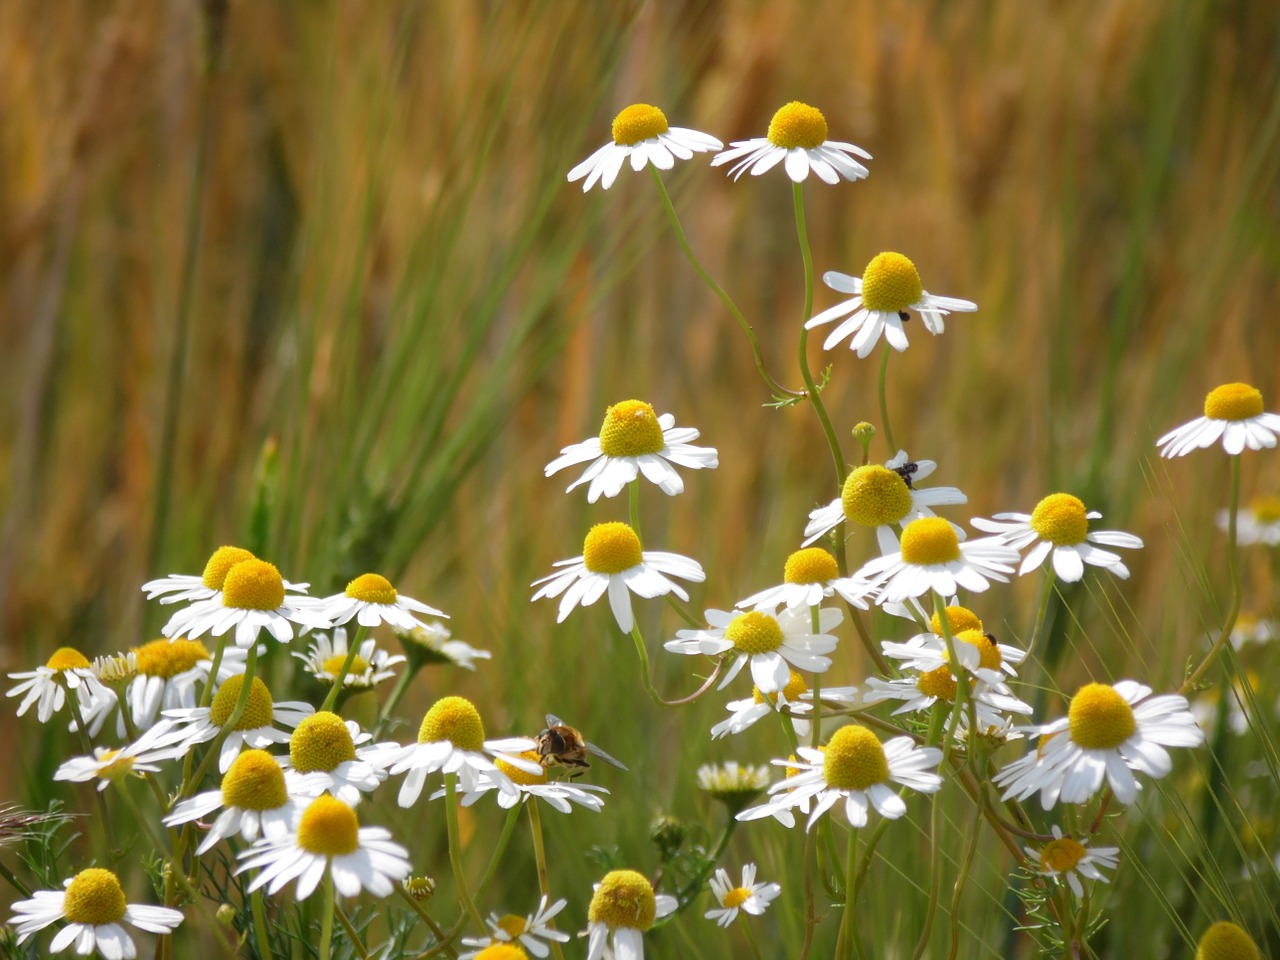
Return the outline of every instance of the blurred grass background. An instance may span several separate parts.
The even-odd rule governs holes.
[[[1221,456],[1153,463],[1155,437],[1198,414],[1206,390],[1237,378],[1256,384],[1274,411],[1280,378],[1280,14],[1269,3],[1113,0],[1087,4],[988,2],[411,3],[11,2],[0,5],[0,608],[0,664],[27,670],[67,642],[93,655],[154,637],[163,616],[137,590],[150,576],[197,571],[217,544],[244,541],[323,595],[370,568],[452,615],[456,635],[495,653],[478,674],[412,690],[409,716],[442,691],[474,696],[495,735],[536,728],[551,709],[632,765],[601,817],[550,823],[554,881],[580,923],[595,868],[574,851],[601,843],[648,870],[647,821],[660,808],[716,822],[692,788],[692,767],[708,759],[764,760],[782,748],[776,729],[712,747],[702,734],[721,714],[720,697],[659,715],[642,694],[631,649],[600,604],[556,627],[554,603],[528,604],[528,583],[579,550],[589,523],[624,517],[625,504],[561,495],[570,476],[541,476],[559,448],[596,432],[606,403],[637,396],[699,428],[722,462],[673,500],[644,492],[646,546],[694,555],[709,573],[693,605],[722,607],[775,580],[812,507],[836,494],[823,438],[807,408],[771,411],[742,336],[672,243],[646,174],[583,195],[564,173],[606,139],[613,114],[636,100],[662,105],[670,121],[732,140],[763,135],[773,110],[794,98],[822,108],[835,138],[855,141],[875,156],[867,182],[805,188],[816,270],[856,273],[881,249],[907,253],[930,291],[979,302],[935,340],[914,329],[911,349],[890,362],[890,402],[899,441],[971,498],[954,519],[1029,508],[1048,491],[1069,490],[1148,542],[1125,585],[1092,579],[1057,621],[1065,690],[1087,675],[1174,687],[1225,598],[1222,541],[1212,522],[1227,495]],[[792,385],[803,291],[788,186],[781,174],[733,183],[698,158],[666,177],[695,249],[756,326],[773,374]],[[1226,908],[1199,893],[1182,932],[1172,919],[1193,875],[1157,921],[1116,916],[1109,947],[1144,956],[1186,955],[1185,940]],[[840,432],[876,415],[874,363],[813,348],[812,363],[834,365],[826,400]],[[48,775],[57,733],[0,717],[0,764]],[[920,876],[876,887],[867,916],[897,916],[906,950],[923,907]],[[1034,583],[993,593],[985,620],[1013,642],[1029,629]],[[765,826],[734,841],[729,866],[751,855],[787,883],[788,837]],[[644,620],[664,690],[686,693],[688,666],[657,649],[677,625],[654,608]],[[985,850],[988,941],[998,956],[1007,861]],[[656,956],[678,956],[712,932],[695,916],[651,939]],[[1280,486],[1275,455],[1245,458],[1245,496]],[[853,644],[835,679],[857,683],[867,671]],[[508,893],[525,891],[523,848],[512,862]],[[12,798],[39,804],[51,790],[38,782]],[[769,928],[794,937],[797,921],[780,910]],[[499,822],[488,809],[475,815],[482,836]],[[1195,874],[1194,852],[1169,871]],[[836,301],[819,286],[815,310]]]

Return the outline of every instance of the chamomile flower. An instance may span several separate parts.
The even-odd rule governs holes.
[[[675,897],[656,893],[646,876],[634,870],[612,870],[595,886],[588,912],[588,960],[601,960],[610,942],[617,960],[644,960],[643,933],[651,928],[655,920],[674,912],[678,904]]]
[[[867,609],[866,597],[871,587],[853,578],[841,578],[835,558],[828,550],[820,547],[807,547],[789,554],[784,567],[784,583],[759,592],[737,603],[736,608],[760,610],[772,609],[784,604],[788,609],[818,606],[826,598],[838,592],[842,597],[861,609]]]
[[[250,749],[239,754],[224,775],[219,789],[202,793],[180,803],[163,821],[167,827],[206,818],[215,811],[221,810],[196,852],[201,856],[224,838],[237,835],[250,844],[260,836],[283,837],[292,831],[310,800],[290,791],[290,786],[296,787],[299,775],[292,771],[285,772],[277,759],[261,749]]]
[[[1262,960],[1262,954],[1254,940],[1245,930],[1233,923],[1226,921],[1219,921],[1212,924],[1205,932],[1198,943],[1195,960]]]
[[[919,517],[934,517],[933,507],[967,503],[967,496],[956,487],[918,488],[913,484],[930,476],[936,468],[936,462],[929,460],[910,461],[905,451],[901,451],[883,465],[869,464],[850,471],[843,485],[840,496],[827,505],[811,512],[804,533],[804,545],[811,544],[828,533],[844,520],[875,529],[879,548],[884,555],[896,552],[900,544],[893,528]],[[853,581],[866,580],[855,574]]]
[[[799,759],[773,760],[773,764],[795,769],[795,773],[769,788],[776,797],[763,805],[738,813],[738,820],[757,819],[813,801],[806,828],[810,828],[822,814],[843,800],[846,817],[854,828],[865,827],[871,807],[887,819],[898,819],[906,813],[906,804],[889,784],[894,783],[922,792],[931,793],[941,789],[942,778],[933,771],[942,760],[942,751],[932,747],[917,747],[909,736],[897,737],[883,743],[866,727],[855,724],[842,727],[833,734],[825,748],[797,747]]]
[[[327,792],[352,806],[359,804],[362,794],[374,791],[387,777],[384,768],[399,748],[399,744],[369,744],[370,734],[361,731],[356,721],[344,721],[337,714],[322,710],[303,718],[297,725],[289,739],[289,757],[287,767],[302,776],[293,791],[299,795],[311,798]]]
[[[36,715],[40,723],[46,723],[66,705],[66,690],[74,690],[81,711],[92,707],[100,700],[112,696],[93,675],[90,662],[83,654],[71,647],[63,647],[56,650],[45,664],[29,671],[8,674],[10,679],[23,681],[5,693],[7,697],[23,697],[16,712],[22,717],[33,704],[37,706]]]
[[[1197,449],[1209,447],[1221,440],[1225,453],[1236,456],[1246,448],[1253,450],[1275,447],[1280,429],[1280,414],[1264,412],[1262,394],[1255,388],[1245,383],[1229,383],[1217,387],[1208,394],[1204,403],[1204,416],[1184,424],[1165,434],[1156,442],[1163,458],[1170,458],[1183,456]]]
[[[857,575],[880,586],[880,602],[900,602],[932,591],[951,597],[959,587],[975,592],[987,591],[991,580],[1006,582],[1018,558],[1017,552],[1006,546],[997,536],[961,543],[952,525],[944,519],[923,516],[908,523],[903,531],[900,550],[871,560],[858,571]]]
[[[300,901],[311,895],[327,873],[331,876],[337,892],[351,898],[364,890],[383,898],[394,892],[395,884],[409,875],[411,867],[407,849],[391,840],[391,833],[383,827],[360,827],[355,809],[340,800],[328,795],[315,798],[301,815],[296,829],[281,836],[264,836],[238,856],[241,862],[236,874],[255,869],[259,871],[247,886],[249,893],[264,886],[272,896],[296,879],[295,897]]]
[[[361,643],[343,680],[343,688],[355,691],[368,690],[396,675],[391,667],[407,662],[405,655],[392,655],[378,648],[374,639],[370,638]],[[345,662],[350,649],[346,630],[340,627],[334,630],[332,636],[319,633],[305,654],[295,651],[292,655],[304,663],[307,673],[323,684],[331,685]],[[413,628],[426,631],[424,627]]]
[[[776,883],[756,883],[756,864],[748,863],[742,867],[742,883],[734,887],[726,869],[719,868],[709,882],[720,908],[708,910],[704,915],[706,919],[713,919],[723,928],[729,927],[737,917],[740,910],[756,916],[762,915],[767,909],[771,901],[781,894],[781,886]]]
[[[731,816],[742,810],[768,786],[771,778],[768,765],[741,765],[733,760],[718,764],[704,764],[696,770],[696,783],[699,788],[727,807]]]
[[[291,733],[279,728],[277,724],[293,729],[316,711],[310,704],[300,701],[274,702],[270,691],[262,680],[256,676],[251,680],[249,696],[244,710],[235,726],[227,731],[219,752],[219,771],[225,773],[243,748],[262,749],[290,741]],[[215,739],[227,724],[238,702],[243,686],[244,674],[230,677],[220,686],[209,707],[192,707],[165,711],[164,716],[177,725],[177,737],[185,752],[195,746]]]
[[[975,679],[1000,690],[1006,690],[1006,680],[1017,675],[1015,667],[1025,659],[1026,651],[998,642],[993,635],[984,633],[979,622],[977,627],[951,628],[957,657],[964,667]],[[885,641],[881,644],[884,656],[901,661],[903,668],[926,673],[950,666],[948,649],[944,638],[935,632],[917,635],[904,643]],[[949,616],[948,620],[954,624],[963,620]],[[947,608],[959,610],[970,613],[963,608]]]
[[[394,586],[384,577],[375,573],[365,573],[349,582],[343,593],[333,595],[320,602],[319,611],[335,626],[341,626],[354,619],[360,626],[375,627],[384,622],[402,630],[409,630],[426,625],[413,614],[419,613],[448,619],[448,615],[415,599],[399,594]]]
[[[172,640],[160,639],[146,643],[131,650],[136,657],[137,673],[125,692],[125,699],[133,721],[138,728],[145,729],[154,723],[162,710],[195,707],[197,684],[208,683],[213,658],[203,642],[175,636]],[[215,680],[215,687],[246,670],[247,650],[227,646],[223,652]],[[122,717],[117,731],[123,736],[124,728]]]
[[[871,155],[855,144],[827,140],[828,124],[821,111],[804,103],[792,101],[779,109],[772,118],[766,137],[733,142],[729,149],[716,155],[710,164],[714,167],[729,163],[734,164],[728,172],[736,179],[749,170],[753,176],[760,176],[782,162],[790,179],[795,183],[803,183],[811,170],[827,184],[836,184],[842,179],[850,182],[866,178],[868,169],[853,158],[871,159]]]
[[[843,622],[843,612],[835,608],[819,609],[819,633],[811,633],[811,615],[807,609],[796,608],[769,612],[760,610],[738,613],[710,609],[704,612],[709,628],[677,631],[677,638],[663,645],[669,651],[688,655],[731,656],[733,661],[717,688],[722,690],[748,663],[755,686],[767,694],[784,689],[790,681],[792,667],[813,672],[824,672],[832,662],[826,655],[835,649],[838,639],[829,632]]]
[[[587,502],[594,503],[603,494],[607,499],[616,496],[641,473],[669,496],[683,492],[684,483],[675,466],[694,470],[718,467],[718,454],[714,448],[693,446],[691,442],[700,436],[696,428],[676,428],[672,414],[657,415],[650,404],[637,400],[626,400],[608,407],[599,435],[564,448],[559,457],[546,466],[545,474],[548,478],[563,468],[587,461],[592,461],[582,475],[567,488],[566,493],[587,482]]]
[[[536,744],[532,739],[521,737],[492,740],[485,740],[483,721],[473,703],[459,696],[447,696],[437,701],[426,713],[420,727],[417,742],[388,753],[385,764],[390,774],[408,773],[397,796],[400,807],[409,807],[419,798],[428,774],[438,771],[448,774],[457,774],[463,791],[473,792],[482,773],[500,792],[518,796],[518,788],[484,753],[499,756],[512,766],[535,775],[543,771],[542,765],[517,757],[523,752],[535,749]]]
[[[1135,770],[1157,779],[1168,774],[1173,764],[1165,746],[1195,747],[1205,739],[1182,695],[1164,695],[1148,699],[1152,688],[1127,679],[1114,685],[1091,683],[1081,688],[1070,701],[1068,716],[1030,730],[1041,737],[1036,751],[1000,770],[992,781],[1004,790],[1003,799],[1025,799],[1038,792],[1044,809],[1048,810],[1059,800],[1065,803],[1085,803],[1101,788],[1104,777],[1120,803],[1132,804],[1141,786],[1133,775]]]
[[[765,694],[754,686],[752,697],[729,702],[726,706],[731,716],[710,728],[712,739],[718,739],[728,735],[741,733],[772,712],[783,711],[790,715],[793,729],[799,739],[807,738],[811,729],[810,721],[804,717],[813,712],[813,694],[800,674],[793,670],[789,673],[791,679],[781,691]],[[825,687],[821,690],[822,701],[837,706],[848,706],[857,702],[857,686]]]
[[[1041,875],[1066,882],[1077,898],[1084,897],[1084,892],[1081,877],[1105,883],[1109,881],[1099,868],[1114,869],[1118,864],[1119,847],[1102,847],[1088,848],[1087,840],[1079,841],[1063,834],[1059,826],[1055,825],[1051,828],[1054,839],[1038,850],[1029,846],[1023,848],[1033,862],[1038,863],[1038,871]]]
[[[484,948],[500,944],[518,944],[535,957],[542,958],[549,955],[548,942],[569,942],[570,936],[566,933],[555,929],[550,925],[567,904],[567,900],[561,899],[552,904],[544,894],[535,912],[527,916],[489,914],[487,921],[491,932],[487,938],[461,938],[462,945],[481,948],[459,954],[459,960],[474,960]]]
[[[688,160],[696,153],[722,149],[723,144],[713,136],[688,128],[670,127],[663,111],[653,105],[637,103],[624,108],[615,118],[612,125],[612,142],[606,144],[572,169],[566,177],[570,183],[586,177],[582,191],[587,192],[598,181],[604,191],[610,188],[625,162],[629,160],[632,170],[639,173],[649,163],[661,170],[672,170],[675,159]]]
[[[201,575],[174,574],[145,583],[142,588],[149,600],[159,598],[161,604],[171,604],[181,602],[197,602],[217,598],[221,596],[226,575],[234,565],[245,560],[256,559],[250,551],[236,546],[221,546],[210,556]],[[295,584],[284,581],[285,591],[296,593],[305,593],[309,585],[305,583]]]
[[[1237,513],[1237,544],[1242,545],[1264,544],[1270,546],[1280,546],[1280,495],[1257,496],[1243,509]],[[1229,529],[1230,512],[1222,509],[1217,516],[1218,527],[1225,532]]]
[[[167,722],[162,721],[143,733],[135,742],[116,749],[96,747],[93,756],[73,757],[60,765],[54,775],[54,780],[81,782],[98,779],[98,791],[104,791],[110,783],[128,776],[159,772],[161,762],[185,755],[186,747],[176,741],[181,738]]]
[[[17,901],[11,906],[15,914],[7,920],[16,932],[19,945],[38,931],[59,921],[66,921],[67,925],[55,935],[49,946],[50,953],[61,953],[74,944],[77,955],[88,956],[96,951],[110,960],[137,957],[137,947],[121,923],[123,922],[149,933],[170,934],[184,919],[181,911],[165,907],[129,904],[117,877],[113,872],[100,868],[88,868],[65,882],[62,891],[36,891],[31,899]]]
[[[954,704],[958,687],[957,679],[947,665],[931,671],[888,681],[875,677],[868,678],[864,701],[869,704],[890,700],[902,701],[902,705],[893,711],[893,715],[927,710],[939,701]],[[1001,730],[1010,724],[1003,712],[1025,715],[1032,713],[1032,707],[1009,694],[1003,694],[979,682],[971,694],[975,718],[981,731]],[[961,726],[967,726],[969,720],[967,711],[960,715]]]
[[[839,292],[854,294],[853,298],[817,314],[805,323],[806,330],[846,317],[827,337],[823,344],[824,349],[830,349],[851,336],[849,347],[861,358],[868,356],[883,335],[887,343],[897,351],[904,352],[909,345],[903,323],[910,319],[910,310],[918,313],[927,331],[936,336],[944,331],[944,316],[951,312],[971,312],[977,310],[977,304],[966,300],[934,296],[923,290],[917,269],[911,260],[899,253],[882,252],[869,262],[861,278],[834,271],[825,272],[823,279],[827,286]]]
[[[173,637],[183,634],[193,640],[206,633],[219,638],[235,627],[235,645],[246,650],[256,639],[264,627],[281,643],[288,643],[294,636],[294,623],[307,628],[325,628],[331,625],[315,597],[288,595],[283,577],[272,563],[256,559],[246,559],[228,569],[220,596],[199,601],[177,612],[162,629],[164,636]]]
[[[1067,493],[1056,493],[1042,499],[1031,514],[1007,513],[996,514],[992,520],[975,518],[971,521],[974,527],[1000,536],[1005,543],[1019,552],[1034,544],[1023,559],[1018,572],[1023,575],[1040,567],[1051,553],[1056,576],[1067,582],[1082,580],[1085,564],[1100,567],[1123,579],[1129,578],[1129,571],[1118,555],[1095,545],[1134,549],[1143,547],[1143,541],[1135,535],[1117,531],[1089,531],[1089,520],[1101,519],[1101,513],[1087,510],[1081,500]]]
[[[563,622],[575,606],[590,606],[607,591],[611,608],[620,629],[629,634],[634,624],[630,593],[649,599],[673,593],[687,602],[688,594],[669,577],[677,577],[694,583],[705,580],[705,574],[698,562],[677,554],[642,550],[639,537],[627,523],[607,522],[593,526],[586,536],[583,556],[554,563],[559,570],[534,582],[531,586],[540,587],[531,600],[562,595],[556,622]]]
[[[491,651],[477,649],[462,641],[451,639],[452,633],[443,623],[433,622],[423,627],[416,627],[408,631],[394,630],[414,669],[430,664],[441,664],[457,666],[472,671],[476,670],[475,661],[492,659]]]
[[[502,809],[510,809],[518,803],[526,802],[532,797],[541,799],[561,813],[571,813],[573,803],[598,813],[603,807],[603,798],[597,794],[607,794],[609,790],[595,785],[563,781],[550,781],[545,768],[541,765],[541,756],[535,749],[519,752],[518,758],[529,764],[529,769],[515,766],[500,756],[494,758],[495,767],[517,787],[517,793],[505,792],[498,788],[498,783],[483,772],[478,775],[474,784],[461,798],[461,806],[469,806],[489,791],[498,789],[497,800]],[[443,790],[432,795],[431,800],[444,796]],[[531,772],[535,765],[539,772]]]

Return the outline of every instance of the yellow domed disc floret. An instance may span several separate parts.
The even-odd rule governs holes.
[[[387,605],[395,605],[397,598],[397,591],[387,579],[375,573],[366,573],[349,582],[345,590],[345,595],[350,598],[372,604]]]
[[[602,923],[611,928],[629,928],[645,931],[652,927],[656,914],[656,899],[652,886],[646,877],[634,870],[613,870],[606,874],[597,888],[590,903],[588,916],[590,923]]]
[[[330,857],[348,855],[358,850],[358,821],[355,811],[344,802],[328,795],[322,795],[311,802],[301,817],[297,830],[297,846],[314,854]]]
[[[520,947],[511,943],[494,943],[475,954],[473,960],[527,960],[528,954]]]
[[[126,899],[118,879],[112,871],[100,868],[89,868],[78,873],[67,887],[64,894],[63,915],[68,922],[96,926],[117,923],[124,918],[127,906]]]
[[[1217,387],[1207,395],[1204,405],[1204,413],[1207,418],[1232,421],[1246,420],[1259,415],[1263,412],[1263,399],[1259,390],[1245,383],[1231,383]]]
[[[475,752],[482,751],[485,737],[483,723],[478,711],[471,701],[459,696],[447,696],[437,701],[427,712],[420,726],[418,742],[425,743],[448,741],[461,750]]]
[[[272,695],[264,682],[255,676],[252,680],[248,699],[244,710],[234,729],[244,731],[270,726],[274,720]],[[210,721],[220,728],[229,720],[239,699],[243,684],[244,674],[231,677],[221,685],[212,702],[210,710]]]
[[[282,576],[272,563],[251,558],[235,565],[227,572],[223,587],[223,606],[232,608],[256,610],[275,610],[283,603],[285,594]]]
[[[1280,496],[1274,495],[1265,495],[1254,498],[1249,504],[1249,508],[1258,523],[1269,524],[1280,522]]]
[[[116,780],[128,776],[132,771],[137,758],[130,756],[123,756],[119,750],[108,750],[98,757],[99,767],[97,775],[102,780]]]
[[[244,810],[274,810],[284,805],[288,798],[283,771],[278,761],[264,749],[250,749],[240,753],[223,777],[221,788],[224,806],[228,808],[234,807]]]
[[[179,637],[172,640],[158,639],[132,649],[136,656],[138,669],[140,674],[168,679],[193,669],[199,661],[211,659],[209,653],[203,643]]]
[[[903,478],[896,472],[880,465],[866,465],[853,470],[846,479],[842,489],[841,498],[844,515],[848,520],[865,526],[874,527],[900,522],[910,511],[912,503],[911,492]]]
[[[52,654],[45,665],[49,669],[61,672],[73,669],[81,669],[91,667],[90,661],[82,653],[71,647],[60,647]]]
[[[794,552],[788,556],[784,569],[784,582],[798,584],[824,583],[839,576],[836,558],[826,549],[818,547],[810,547]]]
[[[945,665],[930,671],[921,673],[917,681],[916,686],[920,693],[947,702],[954,702],[957,690],[957,681],[951,672],[949,665]]]
[[[1088,528],[1086,509],[1082,501],[1070,494],[1056,493],[1042,499],[1035,508],[1031,516],[1030,525],[1042,540],[1061,546],[1075,545],[1085,541]]]
[[[509,935],[513,940],[517,938],[525,932],[527,928],[526,918],[511,914],[501,917],[495,925]]]
[[[1042,850],[1040,856],[1041,869],[1046,872],[1053,871],[1064,873],[1073,870],[1086,854],[1085,848],[1077,841],[1069,837],[1061,837],[1050,842]]]
[[[826,746],[823,764],[824,779],[830,787],[845,790],[865,790],[872,785],[886,781],[889,774],[887,761],[883,746],[874,733],[865,727],[856,724],[843,727],[835,732]]]
[[[789,681],[781,692],[786,702],[797,702],[802,694],[808,691],[808,686],[801,674],[791,669]],[[767,702],[776,704],[780,695],[776,692],[766,694],[762,693],[758,687],[753,687],[753,698],[756,703],[761,704]]]
[[[636,566],[642,562],[641,542],[633,529],[627,523],[614,521],[598,524],[592,527],[584,540],[583,563],[590,572],[604,574],[617,574]]]
[[[748,889],[741,887],[736,887],[728,892],[725,896],[723,905],[727,908],[739,907],[750,898],[751,893]]]
[[[614,119],[612,125],[612,134],[615,144],[622,146],[632,146],[638,143],[655,137],[669,130],[668,122],[662,110],[653,105],[638,103],[624,108]]]
[[[599,435],[601,450],[608,457],[631,457],[660,452],[667,445],[655,411],[650,404],[637,400],[626,400],[608,407]]]
[[[953,637],[966,630],[976,630],[981,631],[983,627],[982,621],[970,610],[962,606],[954,605],[945,608],[950,631]],[[941,623],[936,610],[930,619],[930,628],[933,633],[939,636],[944,636]]]
[[[335,677],[346,661],[346,653],[340,653],[325,659],[321,665],[323,671]],[[352,659],[347,675],[349,677],[359,677],[369,670],[370,664],[367,660],[357,654]]]
[[[790,150],[797,147],[807,149],[816,148],[826,141],[828,133],[828,125],[822,112],[816,108],[797,101],[792,101],[776,111],[769,125],[767,138],[772,145]]]
[[[1072,741],[1086,749],[1114,749],[1131,737],[1136,730],[1136,722],[1131,705],[1111,686],[1098,683],[1090,683],[1081,688],[1071,700],[1068,714]]]
[[[962,630],[953,636],[956,641],[966,643],[974,647],[979,651],[980,659],[979,668],[990,670],[1000,670],[1002,663],[1002,656],[996,643],[979,629]]]
[[[225,577],[232,567],[241,562],[255,558],[251,552],[243,548],[232,546],[221,546],[212,554],[207,562],[202,575],[202,581],[205,586],[213,590],[220,591],[224,588]]]
[[[748,612],[735,617],[725,628],[725,638],[733,642],[735,649],[741,653],[751,655],[773,651],[783,645],[783,635],[776,618],[762,612]]]
[[[869,310],[891,312],[895,313],[906,310],[919,302],[923,295],[922,283],[917,270],[912,261],[903,255],[892,252],[882,252],[873,258],[866,267],[862,279],[862,305]]]
[[[516,784],[522,786],[540,785],[546,783],[548,778],[545,770],[536,774],[517,767],[507,762],[500,757],[495,757],[494,762],[500,771],[507,775],[510,780]],[[527,750],[518,754],[518,758],[540,764],[541,755],[535,750]]]
[[[1211,925],[1202,936],[1197,949],[1195,960],[1261,960],[1262,956],[1258,947],[1250,935],[1237,925],[1226,921],[1220,921]]]
[[[921,566],[940,564],[959,560],[961,556],[957,535],[947,520],[935,517],[925,517],[914,520],[905,527],[901,539],[902,560],[906,563]]]
[[[328,711],[319,711],[301,721],[290,738],[290,758],[293,768],[301,773],[316,771],[332,771],[341,763],[355,759],[355,748],[350,732],[340,717]]]

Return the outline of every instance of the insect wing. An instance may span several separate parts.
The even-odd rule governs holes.
[[[618,760],[594,744],[589,742],[583,742],[587,751],[605,761],[624,771],[629,772],[629,768]]]

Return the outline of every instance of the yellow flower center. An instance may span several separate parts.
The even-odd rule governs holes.
[[[1211,925],[1202,937],[1197,948],[1196,960],[1261,960],[1260,950],[1248,933],[1235,924],[1225,921],[1220,921]]]
[[[1250,385],[1242,383],[1231,383],[1217,387],[1207,395],[1204,406],[1204,415],[1211,419],[1235,421],[1248,419],[1260,415],[1263,411],[1263,400],[1260,391]]]
[[[959,605],[945,607],[950,632],[953,637],[966,630],[976,630],[981,631],[983,627],[981,620],[971,610]],[[930,619],[930,628],[933,633],[939,636],[944,636],[940,620],[936,611]]]
[[[748,889],[741,887],[736,887],[728,892],[725,896],[724,901],[724,907],[729,908],[739,907],[750,898],[751,893]]]
[[[290,758],[293,768],[302,773],[317,771],[330,772],[343,762],[355,759],[355,748],[350,732],[340,717],[328,711],[319,711],[301,722],[290,737]]]
[[[957,681],[952,674],[949,666],[945,665],[931,671],[922,673],[917,680],[916,686],[919,691],[926,696],[933,697],[946,702],[954,702],[957,690]]]
[[[804,678],[796,670],[790,670],[790,680],[781,691],[787,702],[795,702],[808,688]],[[776,692],[765,694],[760,691],[758,687],[753,687],[753,696],[757,704],[768,702],[777,704],[779,694]]]
[[[1086,854],[1086,850],[1080,843],[1069,837],[1062,837],[1052,841],[1045,846],[1040,855],[1041,870],[1046,872],[1050,871],[1065,872],[1073,870]]]
[[[527,954],[521,947],[510,943],[495,943],[483,949],[475,955],[474,960],[527,960]]]
[[[234,807],[244,810],[274,810],[284,805],[288,799],[283,771],[278,761],[265,750],[251,749],[240,753],[223,777],[221,788],[224,807]]]
[[[358,848],[358,821],[355,811],[347,804],[329,795],[322,795],[311,802],[300,819],[297,832],[297,846],[314,854],[330,857],[354,853]]]
[[[250,551],[234,546],[220,546],[210,557],[205,566],[202,577],[202,581],[205,586],[213,590],[219,591],[223,589],[226,576],[230,569],[239,563],[247,560],[256,559]]]
[[[1114,749],[1135,733],[1136,725],[1132,707],[1114,688],[1106,684],[1090,683],[1081,688],[1071,700],[1069,711],[1070,736],[1073,742],[1086,749]]]
[[[819,547],[810,547],[792,553],[787,559],[784,570],[784,582],[798,584],[824,583],[838,576],[838,567],[834,556],[828,551]]]
[[[1002,663],[1002,657],[997,644],[979,629],[962,630],[953,636],[956,641],[966,643],[974,647],[980,652],[980,668],[991,670],[1000,670]]]
[[[804,771],[798,766],[787,765],[784,771],[785,775],[784,779],[798,776]],[[788,758],[791,762],[799,763],[796,753],[791,753]],[[819,747],[818,749],[825,754],[826,747]]]
[[[725,627],[725,638],[731,641],[739,652],[751,655],[768,652],[778,649],[782,645],[783,635],[776,618],[762,612],[749,612],[737,616]]]
[[[1085,541],[1088,525],[1085,507],[1081,500],[1069,494],[1057,493],[1041,499],[1031,515],[1030,526],[1043,540],[1056,545],[1074,545]]]
[[[524,786],[545,784],[548,778],[545,770],[536,774],[530,773],[507,762],[500,757],[494,757],[494,764],[515,783]],[[528,750],[519,754],[520,759],[528,760],[539,764],[542,756],[535,750]]]
[[[103,753],[98,759],[100,765],[98,775],[99,779],[116,780],[126,776],[132,771],[136,759],[131,756],[121,756],[119,750],[111,750]]]
[[[616,145],[631,146],[664,133],[669,129],[668,122],[662,110],[649,104],[633,104],[623,109],[614,119],[612,125],[612,135]]]
[[[168,679],[192,669],[198,662],[211,658],[203,643],[176,637],[174,640],[160,639],[149,642],[133,649],[137,659],[137,667],[140,674]]]
[[[912,261],[899,253],[883,252],[873,258],[866,267],[862,279],[862,298],[864,307],[870,310],[893,312],[905,311],[920,301],[923,295],[922,283],[917,270]]]
[[[585,538],[583,556],[585,565],[590,572],[610,575],[622,572],[638,565],[642,562],[641,542],[635,532],[627,523],[614,521],[594,525]]]
[[[418,742],[425,743],[448,741],[461,750],[475,752],[482,750],[485,737],[482,719],[475,706],[468,700],[459,696],[447,696],[437,701],[426,713],[420,727]]]
[[[614,870],[607,873],[596,889],[589,906],[589,923],[605,923],[610,928],[630,928],[646,931],[652,926],[656,913],[656,899],[652,886],[646,877],[634,870]]]
[[[47,668],[61,672],[72,669],[90,667],[90,662],[82,653],[71,647],[61,647],[54,652],[46,663]]]
[[[636,400],[626,400],[608,407],[599,435],[602,453],[611,457],[629,457],[657,453],[665,447],[665,438],[654,409],[650,404]]]
[[[817,148],[827,139],[828,126],[824,116],[818,109],[798,101],[792,101],[779,109],[774,115],[769,125],[767,138],[773,145],[787,149],[798,147],[809,149]]]
[[[872,785],[884,782],[889,774],[886,756],[880,740],[867,728],[856,724],[843,727],[836,731],[826,746],[823,767],[824,779],[829,786],[844,790],[864,790]]]
[[[395,604],[397,599],[397,591],[387,579],[375,573],[366,573],[350,581],[345,590],[345,596],[368,603],[387,605]]]
[[[127,904],[124,893],[115,874],[109,870],[98,868],[90,868],[79,872],[65,889],[63,915],[68,922],[95,926],[116,923],[124,918]]]
[[[1272,524],[1280,522],[1280,496],[1272,495],[1265,495],[1253,499],[1249,506],[1257,522],[1265,524]]]
[[[223,586],[223,606],[232,608],[255,610],[274,610],[281,606],[285,596],[282,577],[274,565],[263,560],[252,559],[239,562],[227,572]]]
[[[925,566],[960,560],[961,555],[957,535],[947,520],[935,517],[924,517],[912,521],[904,529],[900,543],[903,561],[912,565]]]
[[[841,497],[844,514],[847,519],[865,526],[875,527],[899,522],[910,510],[912,501],[910,490],[901,476],[894,471],[880,465],[867,465],[854,470],[846,477]]]
[[[346,654],[337,654],[323,661],[322,666],[323,671],[335,677],[346,661]],[[363,675],[370,667],[369,661],[358,655],[353,657],[347,676],[349,677]]]
[[[258,729],[273,724],[273,706],[272,695],[263,681],[255,676],[252,680],[248,699],[244,711],[234,729],[240,731]],[[229,719],[239,699],[243,684],[244,674],[230,677],[219,689],[212,702],[209,719],[219,728],[223,727]]]
[[[525,917],[509,914],[500,918],[495,925],[513,939],[517,938],[524,933],[527,927]]]

